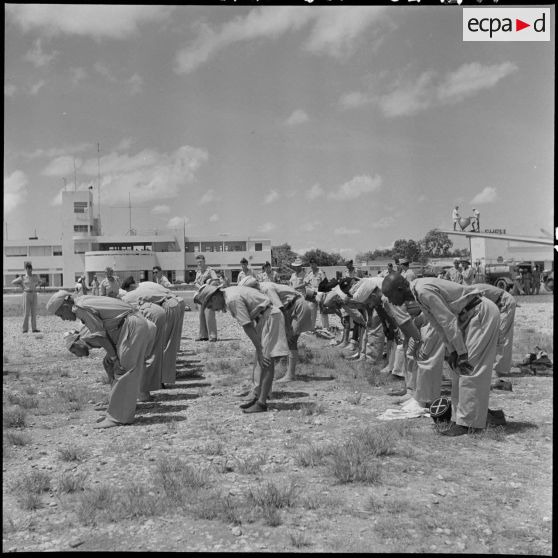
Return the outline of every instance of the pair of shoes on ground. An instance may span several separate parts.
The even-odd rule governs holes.
[[[477,432],[483,430],[479,428],[472,428],[465,426],[456,424],[455,422],[451,421],[449,429],[444,430],[440,430],[440,434],[446,436],[450,437],[454,437]]]
[[[257,397],[255,397],[248,401],[247,401],[239,406],[243,411],[244,413],[248,413],[267,412],[267,405],[263,404],[259,402]]]
[[[102,429],[114,427],[123,425],[122,424],[122,423],[115,421],[108,417],[100,417],[93,426],[94,429]]]

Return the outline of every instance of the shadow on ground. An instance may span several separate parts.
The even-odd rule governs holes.
[[[146,416],[140,416],[136,418],[133,424],[136,425],[143,425],[165,423],[172,423],[178,421],[184,421],[187,419],[179,415],[150,415]]]
[[[158,393],[154,395],[155,401],[149,403],[156,403],[166,401],[172,401],[189,400],[196,399],[200,396],[197,394],[173,393],[170,393]]]
[[[325,376],[303,375],[298,375],[296,381],[302,381],[306,382],[315,381],[331,381],[335,379],[333,376]]]
[[[268,408],[277,410],[282,411],[298,410],[303,409],[314,410],[316,404],[312,402],[272,402],[267,404]]]
[[[310,395],[305,392],[298,392],[284,391],[278,392],[274,391],[269,395],[269,399],[283,399],[296,398],[307,397]]]
[[[507,424],[504,426],[506,434],[513,434],[526,431],[532,429],[538,429],[539,427],[537,424],[529,422],[511,422],[507,419]]]
[[[187,410],[190,406],[185,405],[161,406],[155,402],[150,402],[136,408],[136,415],[140,415],[153,412],[160,413],[170,413]]]

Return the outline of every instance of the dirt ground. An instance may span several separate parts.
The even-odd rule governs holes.
[[[100,414],[93,405],[107,397],[100,349],[84,360],[74,357],[64,347],[61,335],[73,325],[56,317],[39,315],[39,333],[23,335],[16,298],[4,296],[3,451],[3,551],[120,551],[377,552],[551,554],[553,391],[552,370],[543,376],[510,371],[511,391],[491,391],[490,408],[504,410],[508,425],[453,439],[439,435],[430,417],[382,422],[377,416],[397,403],[386,391],[395,384],[386,382],[369,363],[350,363],[324,339],[304,335],[299,382],[275,384],[268,412],[249,416],[241,412],[239,394],[250,387],[253,352],[246,336],[228,314],[218,314],[219,342],[197,344],[197,312],[186,312],[176,388],[154,392],[155,402],[138,404],[135,424],[104,430],[91,428]],[[519,297],[515,329],[514,360],[519,360],[536,345],[546,350],[553,361],[553,296]],[[368,459],[377,468],[369,480],[341,481],[332,460],[320,459],[319,448],[349,448],[346,443],[361,436],[366,426],[376,430],[391,441],[390,450]],[[191,500],[169,505],[172,496],[161,487],[161,465],[179,460],[208,476],[205,487],[191,493]],[[128,504],[106,511],[99,494],[104,486],[111,495],[128,495]],[[253,496],[266,494],[270,504],[272,487],[283,493],[272,512]],[[6,422],[15,406],[25,410],[25,426],[11,427]],[[47,479],[35,498],[29,498],[31,479]],[[70,477],[82,482],[75,491],[61,489]],[[291,486],[290,498],[283,496]]]

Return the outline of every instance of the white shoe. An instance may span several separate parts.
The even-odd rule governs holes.
[[[410,393],[405,394],[407,395],[402,396],[400,400],[399,399],[398,404],[402,405],[403,404],[410,400],[412,397]]]
[[[346,360],[357,360],[359,358],[360,354],[361,353],[355,353],[351,355],[347,357],[346,356]]]
[[[388,365],[380,371],[380,373],[385,374],[390,374],[392,372]]]
[[[424,409],[424,406],[415,399],[412,396],[409,400],[404,403],[401,407],[407,411],[418,411]]]

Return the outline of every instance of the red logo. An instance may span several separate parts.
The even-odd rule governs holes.
[[[516,32],[524,29],[531,26],[527,23],[521,20],[516,18]]]

